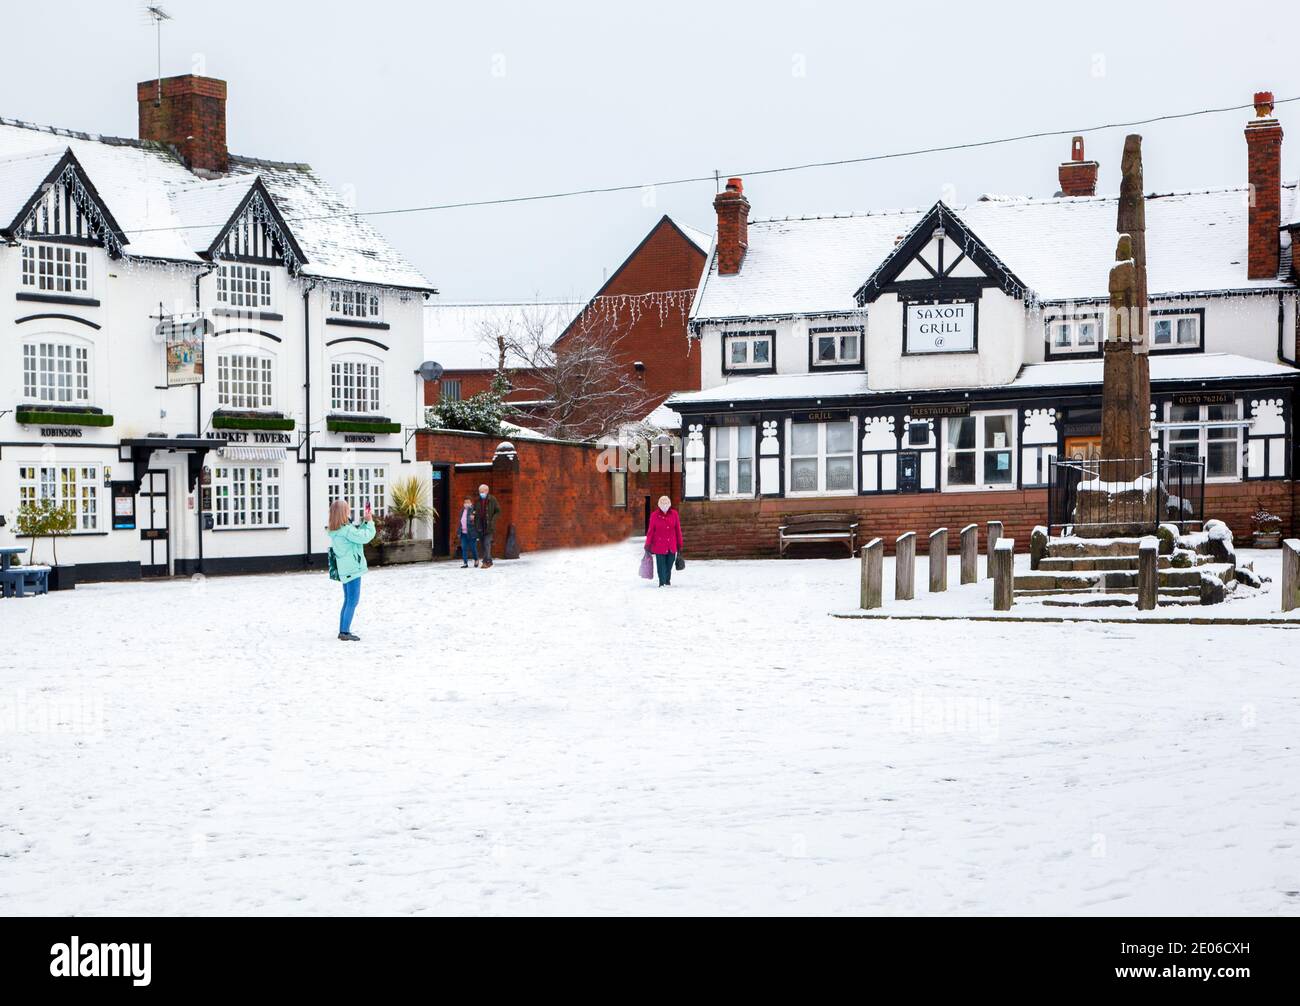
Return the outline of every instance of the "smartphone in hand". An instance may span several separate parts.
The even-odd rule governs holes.
[[[372,521],[372,509],[371,505],[368,501],[363,508],[363,519],[366,523]]]

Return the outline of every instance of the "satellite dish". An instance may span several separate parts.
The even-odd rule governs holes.
[[[442,376],[444,369],[440,363],[430,360],[422,363],[417,371],[424,381],[429,382],[438,380]]]

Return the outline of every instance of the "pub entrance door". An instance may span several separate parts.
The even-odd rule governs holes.
[[[165,577],[171,574],[171,550],[169,508],[169,494],[170,472],[164,469],[150,469],[143,478],[137,498],[136,508],[141,550],[140,561],[142,577]]]

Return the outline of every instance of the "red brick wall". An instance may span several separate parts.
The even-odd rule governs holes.
[[[730,178],[723,192],[715,195],[714,206],[717,218],[717,258],[719,275],[733,275],[740,272],[747,249],[747,226],[750,204],[743,194],[743,184],[740,178]]]
[[[1245,130],[1248,152],[1248,180],[1251,188],[1248,212],[1248,279],[1271,279],[1276,277],[1279,267],[1280,245],[1280,189],[1281,145],[1284,132],[1275,119],[1254,119]]]
[[[596,467],[602,450],[591,445],[520,439],[513,441],[518,459],[517,470],[453,467],[450,490],[453,514],[458,514],[463,498],[476,496],[478,485],[486,482],[502,507],[494,549],[499,556],[503,552],[509,525],[513,522],[520,552],[593,545],[622,540],[643,530],[644,496],[667,494],[677,501],[680,476],[667,473],[629,473],[626,508],[612,506],[612,475]],[[458,465],[491,463],[500,438],[453,432],[419,432],[416,437],[418,460]],[[449,522],[455,548],[455,518]]]
[[[884,538],[886,551],[892,553],[895,539],[906,531],[916,531],[920,549],[931,531],[946,526],[950,532],[950,550],[955,551],[961,528],[972,522],[980,524],[980,549],[986,548],[987,521],[1000,520],[1004,525],[1003,536],[1015,538],[1017,552],[1027,549],[1032,527],[1046,522],[1047,490],[1038,489],[1008,492],[938,493],[805,500],[687,501],[681,505],[685,552],[693,556],[728,558],[778,556],[778,528],[784,515],[820,511],[857,513],[860,543],[878,536]],[[1260,505],[1283,517],[1288,534],[1298,533],[1294,482],[1266,481],[1253,483],[1206,485],[1205,517],[1223,520],[1232,530],[1239,545],[1249,544],[1251,533],[1250,517]],[[789,555],[847,555],[844,547],[801,545]]]
[[[491,370],[445,370],[442,379],[424,384],[424,405],[433,405],[440,401],[442,393],[442,380],[458,379],[461,383],[460,399],[467,399],[473,395],[490,390],[495,372]],[[541,382],[534,371],[519,369],[508,372],[511,388],[506,401],[530,401],[541,397]]]

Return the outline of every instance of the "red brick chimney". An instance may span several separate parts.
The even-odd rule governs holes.
[[[1078,196],[1094,196],[1096,192],[1096,184],[1099,166],[1097,161],[1085,160],[1083,136],[1076,136],[1072,138],[1071,160],[1060,164],[1058,170],[1058,177],[1062,195],[1069,197]]]
[[[715,196],[714,205],[717,216],[717,258],[719,275],[733,275],[739,273],[747,250],[747,228],[750,205],[743,193],[743,184],[741,178],[729,178],[725,190]]]
[[[1279,268],[1280,246],[1281,160],[1280,151],[1284,131],[1273,116],[1274,96],[1272,92],[1264,91],[1254,94],[1254,103],[1257,117],[1248,123],[1245,130],[1248,152],[1249,207],[1248,214],[1248,279],[1275,279]]]
[[[137,83],[140,139],[163,142],[175,147],[191,170],[202,173],[225,173],[229,168],[226,134],[226,111],[227,85],[225,81],[192,75],[185,75]]]

